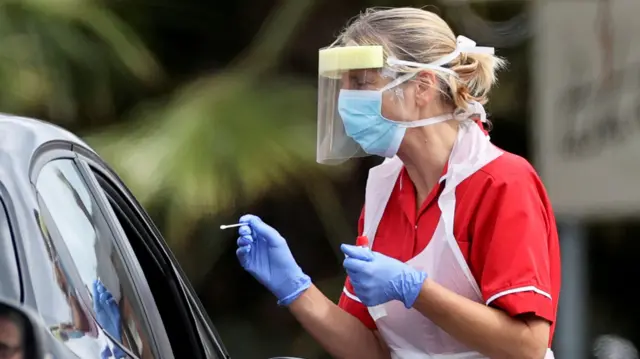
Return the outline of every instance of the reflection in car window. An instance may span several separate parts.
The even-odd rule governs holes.
[[[60,255],[53,245],[49,231],[41,216],[36,212],[36,219],[43,237],[49,260],[51,278],[50,282],[42,281],[36,288],[36,298],[39,312],[54,336],[65,343],[74,353],[82,358],[96,357],[107,348],[113,348],[106,336],[97,327],[91,318],[89,306],[86,301],[81,300],[79,293],[70,283],[70,277],[68,267],[63,267]],[[56,285],[47,285],[54,282]]]
[[[78,281],[84,288],[73,288],[82,293],[89,303],[93,316],[104,330],[123,345],[142,358],[151,358],[148,342],[149,331],[141,316],[142,311],[122,259],[115,247],[114,239],[98,206],[82,178],[74,162],[66,159],[51,162],[44,166],[37,179],[36,188],[48,210],[66,246],[56,249],[61,252],[63,259],[66,252],[73,263],[69,267],[65,261],[62,267],[70,272],[76,271]],[[117,359],[123,353],[113,353]],[[74,277],[71,272],[67,277]]]

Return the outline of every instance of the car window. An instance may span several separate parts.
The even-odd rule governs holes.
[[[152,358],[148,337],[150,332],[128,271],[119,252],[112,234],[96,201],[84,181],[78,168],[72,160],[62,159],[50,162],[43,167],[36,181],[36,188],[64,244],[63,248],[55,248],[56,252],[63,257],[67,254],[74,266],[61,266],[71,273],[63,273],[69,277],[76,277],[81,288],[73,288],[90,302],[88,306],[92,316],[110,336],[139,357]]]
[[[16,259],[9,219],[2,199],[0,199],[0,297],[19,300],[20,296],[20,285],[19,280],[17,259]]]
[[[161,250],[157,245],[163,238],[157,236],[152,224],[145,217],[145,211],[127,191],[116,185],[92,166],[90,166],[105,197],[114,211],[115,216],[138,257],[145,264],[144,268],[145,274],[149,279],[151,289],[165,324],[170,323],[181,323],[178,331],[174,325],[166,328],[169,340],[173,343],[178,343],[174,350],[188,342],[195,336],[199,345],[189,345],[188,350],[195,351],[194,355],[210,359],[226,357],[225,351],[218,338],[211,335],[214,330],[210,324],[198,314],[202,309],[189,286],[185,284],[183,275],[178,271],[160,254]],[[177,284],[187,293],[184,299],[181,290],[171,290],[171,286],[167,287],[167,280],[161,281],[151,280],[160,274],[166,279],[169,275],[161,273],[167,270],[174,271],[177,279]],[[184,317],[180,317],[178,307],[189,315],[196,325],[192,333],[187,333],[192,324],[184,323]],[[198,352],[200,345],[204,353]],[[181,357],[186,357],[184,352]]]

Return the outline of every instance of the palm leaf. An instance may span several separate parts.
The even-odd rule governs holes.
[[[128,81],[130,86],[137,82],[150,83],[159,77],[159,67],[154,58],[131,28],[101,2],[85,0],[66,0],[56,1],[34,0],[4,0],[0,6],[0,78],[3,85],[0,89],[0,106],[3,111],[34,115],[41,115],[58,122],[68,122],[78,119],[82,104],[92,116],[112,114],[114,85],[118,81]]]

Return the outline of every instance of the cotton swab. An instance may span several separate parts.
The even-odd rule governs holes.
[[[234,228],[239,227],[246,224],[247,223],[235,223],[237,224],[224,225],[220,225],[220,229],[223,230],[231,228]]]

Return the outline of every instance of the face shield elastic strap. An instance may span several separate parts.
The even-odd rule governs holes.
[[[433,62],[426,64],[416,62],[401,60],[391,57],[387,59],[387,65],[392,66],[396,65],[405,66],[423,69],[428,69],[445,72],[457,76],[456,72],[450,69],[442,67],[444,65],[449,63],[463,53],[474,54],[487,54],[492,55],[496,52],[493,47],[478,47],[474,41],[464,36],[457,36],[457,42],[456,49],[451,53],[442,57],[442,58]]]
[[[451,53],[433,62],[426,64],[409,61],[401,60],[392,57],[388,58],[387,63],[389,66],[398,65],[445,72],[453,75],[457,77],[458,75],[455,71],[441,66],[448,64],[463,53],[484,54],[494,55],[495,51],[493,47],[478,47],[474,41],[464,36],[458,36],[456,49]],[[480,103],[474,101],[469,103],[468,109],[459,109],[453,116],[445,115],[458,120],[465,120],[472,116],[479,116],[483,123],[487,123],[487,117],[484,108]],[[418,73],[408,73],[399,77],[382,88],[381,91],[385,91],[393,88],[413,78]],[[401,125],[408,127],[427,125],[434,121],[438,121],[441,119],[426,119],[418,121],[408,126],[405,122]]]

